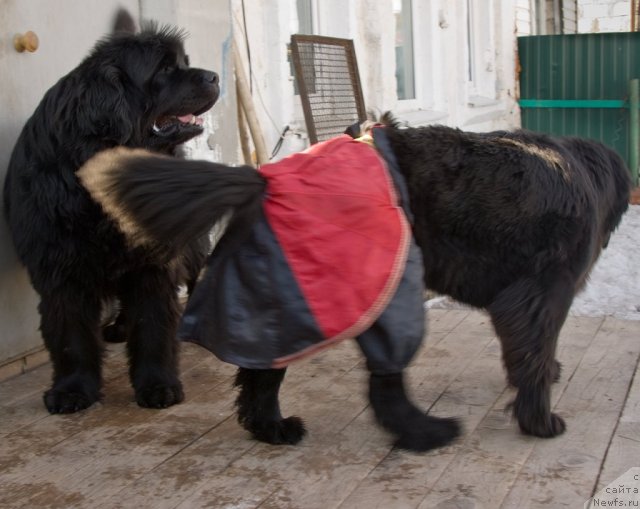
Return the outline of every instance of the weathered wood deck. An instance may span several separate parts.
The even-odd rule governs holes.
[[[292,366],[283,386],[283,411],[304,417],[310,434],[298,447],[274,447],[252,441],[233,419],[233,369],[192,344],[182,346],[182,376],[187,396],[185,403],[160,411],[141,409],[133,402],[121,345],[111,346],[106,361],[104,402],[76,415],[49,416],[43,407],[41,394],[51,378],[48,365],[0,383],[0,508],[252,508],[487,508],[580,507],[594,492],[640,462],[640,376],[636,376],[640,351],[640,323],[606,318],[570,318],[564,327],[558,355],[563,365],[561,381],[554,386],[553,400],[556,410],[567,419],[568,432],[560,438],[545,440],[522,436],[505,410],[514,393],[507,387],[501,365],[499,345],[484,313],[462,310],[430,310],[429,340],[408,372],[412,393],[421,406],[440,416],[460,416],[466,432],[456,445],[421,455],[391,449],[387,435],[374,424],[365,398],[366,372],[355,343],[347,341],[317,357]]]

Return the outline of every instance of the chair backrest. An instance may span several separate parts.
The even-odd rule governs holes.
[[[320,36],[295,34],[291,38],[291,55],[297,84],[303,108],[308,135],[311,143],[322,141],[343,133],[347,127],[357,122],[366,121],[366,113],[353,42],[352,40]]]

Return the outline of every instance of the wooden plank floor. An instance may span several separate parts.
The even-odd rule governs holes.
[[[422,407],[436,415],[461,417],[465,435],[453,446],[421,455],[391,449],[388,435],[374,424],[365,396],[367,373],[355,343],[349,341],[290,368],[282,392],[283,411],[305,418],[310,435],[298,446],[274,447],[252,441],[234,420],[232,379],[235,370],[192,344],[183,345],[181,363],[187,401],[163,411],[141,409],[133,402],[122,345],[112,345],[106,358],[104,402],[78,414],[52,417],[44,409],[41,395],[51,375],[48,365],[0,383],[0,508],[344,508],[532,508],[581,507],[590,496],[632,467],[640,465],[640,379],[637,375],[640,355],[640,322],[603,318],[570,317],[563,330],[558,353],[564,370],[553,391],[553,407],[567,420],[568,433],[551,441],[522,436],[505,409],[515,394],[505,383],[498,344],[485,313],[465,310],[429,310],[429,338],[407,374],[412,394]]]

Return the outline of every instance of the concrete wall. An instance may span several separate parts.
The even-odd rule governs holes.
[[[193,65],[217,70],[221,77],[221,98],[210,114],[205,117],[206,133],[188,146],[191,155],[212,160],[236,162],[238,155],[235,94],[229,48],[231,33],[229,1],[225,0],[206,1],[201,0],[69,0],[52,2],[48,0],[2,0],[0,14],[0,92],[0,181],[3,182],[12,148],[26,119],[30,116],[46,90],[81,61],[98,38],[110,31],[114,14],[121,5],[134,14],[181,26],[191,34],[186,45]],[[26,272],[16,258],[4,218],[0,217],[0,366],[42,347],[42,341],[38,330],[37,297],[31,288]],[[35,53],[17,53],[12,45],[13,34],[33,30],[40,37],[40,47]]]
[[[631,0],[578,0],[578,33],[620,32],[626,32],[631,30]]]

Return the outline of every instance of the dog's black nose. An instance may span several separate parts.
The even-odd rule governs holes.
[[[205,71],[203,74],[203,80],[206,82],[216,85],[219,83],[219,77],[217,73],[212,71]]]

